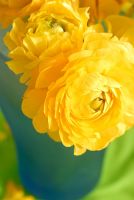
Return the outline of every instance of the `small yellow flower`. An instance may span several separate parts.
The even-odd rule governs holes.
[[[5,133],[4,133],[0,131],[0,142],[5,140],[6,138],[6,137]]]
[[[64,69],[65,74],[55,82],[50,85],[47,91],[41,87],[37,87],[33,89],[28,89],[24,96],[22,107],[24,114],[33,119],[34,126],[38,132],[47,132],[52,139],[62,142],[64,146],[69,147],[74,145],[74,154],[79,155],[83,153],[87,150],[100,150],[106,147],[110,142],[124,133],[129,128],[134,125],[134,95],[133,91],[134,69],[134,49],[132,45],[126,42],[122,41],[108,33],[91,33],[87,31],[85,35],[85,42],[83,46],[83,50],[71,56],[69,62]]]
[[[7,184],[7,190],[4,198],[2,199],[5,200],[34,200],[36,199],[32,196],[30,195],[25,195],[25,194],[22,188],[21,187],[17,187],[14,183],[10,182]]]
[[[88,16],[87,12],[87,8],[78,8],[78,4],[73,1],[65,0],[48,0],[37,13],[33,13],[28,20],[23,20],[19,18],[14,21],[12,30],[7,34],[5,38],[5,42],[8,47],[10,51],[9,56],[12,59],[8,63],[9,68],[16,74],[22,74],[21,81],[23,83],[28,82],[32,76],[35,80],[36,75],[42,71],[43,77],[39,78],[47,81],[43,82],[43,88],[44,84],[48,85],[52,80],[57,78],[61,72],[61,70],[66,63],[70,54],[77,51],[82,47],[83,41],[83,34],[87,27]]]
[[[42,2],[42,0],[0,0],[0,23],[2,23],[3,27],[5,27],[9,25],[13,20],[14,19],[18,16],[26,16],[28,15],[39,8],[41,6]]]

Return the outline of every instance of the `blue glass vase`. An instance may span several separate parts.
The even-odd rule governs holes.
[[[92,190],[98,181],[100,176],[101,169],[104,153],[104,151],[96,152],[88,152],[81,156],[77,157],[73,156],[73,148],[66,148],[62,146],[62,144],[52,141],[46,134],[42,135],[38,134],[34,129],[31,121],[22,114],[21,109],[21,103],[25,87],[20,84],[18,80],[18,77],[13,74],[4,63],[8,59],[4,56],[5,50],[2,55],[0,52],[0,106],[12,130],[13,135],[15,142],[18,159],[20,176],[23,183],[27,190],[37,196],[41,200],[77,200],[81,198]]]

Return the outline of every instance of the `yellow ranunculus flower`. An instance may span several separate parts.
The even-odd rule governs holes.
[[[63,66],[67,63],[68,57],[71,53],[75,52],[81,49],[83,42],[83,34],[87,27],[88,16],[87,12],[87,8],[78,8],[78,4],[73,1],[67,0],[48,0],[41,9],[37,13],[33,13],[28,20],[23,20],[19,18],[14,21],[12,30],[8,33],[5,38],[5,42],[8,47],[10,51],[9,56],[12,60],[8,62],[8,66],[14,73],[18,74],[22,74],[21,81],[22,83],[29,81],[30,78],[34,76],[35,77],[37,72],[43,71],[40,78],[43,78],[43,82],[46,78],[46,87],[54,79],[56,79],[59,75]],[[43,84],[44,87],[44,81]]]
[[[47,132],[54,140],[62,142],[64,146],[69,147],[74,145],[74,154],[79,155],[83,153],[87,150],[100,150],[107,146],[111,141],[123,134],[130,127],[134,124],[134,95],[133,91],[134,69],[134,49],[132,45],[126,42],[120,40],[116,37],[112,37],[112,34],[108,33],[91,33],[87,31],[85,35],[85,42],[83,46],[83,50],[71,56],[69,62],[64,69],[65,74],[55,82],[50,85],[47,91],[41,87],[37,87],[33,89],[28,89],[24,96],[22,107],[24,114],[33,119],[34,126],[38,132]]]
[[[0,23],[2,23],[3,27],[5,27],[10,23],[18,16],[25,16],[29,15],[32,12],[38,9],[39,9],[39,8],[43,2],[42,0],[0,0]]]

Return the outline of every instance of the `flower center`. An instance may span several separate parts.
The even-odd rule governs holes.
[[[32,22],[32,24],[30,24],[31,29],[33,33],[41,32],[44,33],[42,32],[47,32],[49,31],[51,33],[61,33],[65,31],[64,27],[59,21],[52,17],[47,16],[45,17],[38,18],[40,19],[35,22],[37,23],[33,22],[35,23]]]
[[[49,18],[45,20],[46,24],[48,27],[48,28],[56,30],[59,32],[64,32],[64,29],[63,25],[54,18],[50,18],[52,17]]]
[[[101,96],[94,99],[90,102],[90,105],[91,109],[95,111],[96,112],[101,111],[102,112],[104,108],[105,103],[104,92],[103,92]]]
[[[57,19],[51,18],[46,18],[45,21],[47,25],[49,28],[53,28],[57,26],[58,26],[58,24],[56,20]]]

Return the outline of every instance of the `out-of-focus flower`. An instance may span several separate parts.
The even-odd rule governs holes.
[[[41,9],[37,13],[33,13],[28,20],[23,20],[19,18],[14,21],[13,27],[11,31],[7,34],[5,38],[5,42],[8,47],[10,51],[9,56],[12,60],[7,63],[9,67],[14,73],[18,74],[22,74],[21,82],[28,82],[31,77],[33,78],[32,83],[36,76],[41,71],[43,71],[41,77],[43,73],[43,81],[45,80],[45,83],[43,82],[43,88],[44,84],[48,85],[52,80],[57,78],[61,72],[61,70],[66,63],[70,54],[77,51],[82,47],[83,41],[83,34],[87,26],[88,16],[87,12],[87,8],[78,8],[78,4],[73,1],[65,0],[58,0],[60,1],[52,0],[48,0]]]
[[[122,14],[126,15],[124,16],[134,17],[134,0],[129,0],[125,1],[125,2],[122,7],[121,12],[122,10]]]
[[[22,188],[21,187],[17,187],[14,183],[10,182],[7,184],[7,188],[6,191],[7,189],[5,196],[3,200],[35,200],[35,198],[33,196],[29,195],[25,195],[25,194]]]
[[[43,2],[43,0],[0,0],[0,23],[2,23],[3,27],[5,27],[9,25],[11,22],[12,24],[13,19],[14,19],[19,16],[23,16],[23,17],[27,16],[34,11],[38,10],[41,5]]]
[[[6,139],[6,137],[4,133],[0,131],[0,142]]]
[[[108,32],[110,32],[114,35],[121,39],[123,41],[130,42],[134,47],[134,19],[124,16],[112,15],[110,16],[108,16],[105,21],[105,26]],[[104,29],[103,29],[101,24],[97,25],[93,25],[93,27],[95,30],[96,28],[98,32],[104,31]]]
[[[74,155],[79,155],[83,153],[87,150],[99,150],[104,148],[113,140],[123,134],[130,127],[134,124],[134,98],[133,91],[134,69],[134,49],[129,43],[119,40],[108,33],[104,34],[87,32],[85,36],[85,43],[82,51],[71,56],[69,64],[65,68],[66,72],[63,76],[50,86],[47,93],[40,88],[37,88],[27,91],[24,97],[22,107],[24,113],[31,118],[37,131],[42,132],[47,132],[54,140],[62,142],[64,146],[70,147],[70,146],[74,145],[75,149]]]
[[[99,21],[99,23],[91,25],[90,28],[91,32],[99,32],[97,33],[107,32],[111,33],[115,36],[116,36],[123,41],[125,41],[131,43],[134,47],[134,19],[126,16],[115,15],[111,15],[104,19],[102,24]]]
[[[114,14],[118,14],[119,13],[124,2],[128,1],[126,0],[80,0],[80,5],[81,7],[88,6],[90,7],[90,22],[93,23],[97,21],[105,18],[110,15]]]

